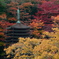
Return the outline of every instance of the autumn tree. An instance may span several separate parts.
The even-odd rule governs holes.
[[[54,2],[49,2],[51,1],[44,3],[38,5],[38,12],[35,14],[38,16],[35,16],[39,19],[43,19],[41,20],[46,24],[51,24],[52,22],[51,16],[53,15],[54,16],[59,14],[59,10],[58,12],[59,8],[58,10],[59,4],[55,5],[57,4],[54,4]]]
[[[38,11],[34,17],[38,19],[43,21],[45,25],[44,29],[48,31],[48,26],[50,29],[49,31],[51,31],[52,26],[53,28],[52,23],[53,25],[53,19],[52,21],[51,16],[55,16],[59,14],[59,4],[55,4],[54,2],[50,1],[47,2],[47,1],[44,3],[38,4]],[[50,25],[50,26],[49,27],[49,25]]]
[[[55,27],[59,28],[59,15],[55,16],[51,16],[51,20],[52,18],[54,23],[53,25],[52,23],[53,27],[57,28]]]
[[[47,35],[47,34],[52,37],[48,40],[47,39],[36,39],[36,38],[32,38],[31,40],[30,38],[19,38],[20,39],[18,43],[16,43],[11,46],[9,46],[9,47],[4,49],[4,51],[6,51],[7,58],[20,59],[20,58],[22,59],[24,58],[27,59],[28,58],[28,59],[58,59],[59,58],[58,55],[59,55],[59,39],[58,36],[57,36],[58,34],[56,35],[57,32],[55,32],[55,34],[54,33],[49,33],[49,34],[48,33],[45,33]],[[54,35],[56,35],[56,39]],[[59,29],[58,29],[59,30]],[[53,34],[53,35],[52,34]],[[52,36],[51,35],[52,35]],[[57,43],[58,42],[58,43]]]
[[[29,25],[31,28],[31,34],[32,36],[37,38],[41,38],[42,32],[45,30],[42,29],[44,25],[44,24],[41,20],[35,19],[31,20],[31,23]]]
[[[11,1],[9,4],[7,4],[7,7],[8,9],[7,9],[8,20],[12,21],[12,20],[10,20],[11,18],[15,18],[15,20],[14,21],[16,21],[17,19],[16,19],[17,18],[17,12],[16,11],[19,6],[19,9],[20,9],[20,20],[25,21],[29,20],[29,19],[34,18],[31,15],[35,14],[35,12],[37,12],[37,9],[34,4],[31,3],[31,2],[23,2],[23,3],[20,1],[18,2]],[[33,10],[35,10],[33,11]],[[10,19],[9,18],[10,18]]]

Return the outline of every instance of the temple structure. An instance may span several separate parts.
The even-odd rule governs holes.
[[[18,38],[21,37],[25,37],[23,38],[30,37],[30,27],[25,25],[21,23],[19,19],[20,19],[20,13],[19,15],[20,12],[18,8],[17,13],[17,18],[18,20],[15,25],[13,25],[7,28],[7,31],[5,33],[7,37],[6,38],[6,43],[10,44],[13,43],[11,44],[18,42]]]

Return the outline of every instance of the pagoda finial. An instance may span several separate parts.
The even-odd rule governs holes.
[[[21,23],[20,20],[20,11],[18,6],[17,13],[17,22],[15,23]]]

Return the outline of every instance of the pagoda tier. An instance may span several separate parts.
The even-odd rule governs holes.
[[[15,33],[22,33],[23,32],[24,33],[29,32],[30,29],[25,30],[21,29],[23,30],[18,29],[20,30],[13,29],[15,30],[10,30],[9,32],[9,29],[6,33],[5,31],[5,34],[12,33],[12,32]]]
[[[16,24],[12,26],[7,28],[7,31],[5,31],[5,35],[7,36],[6,39],[6,43],[14,43],[18,42],[18,38],[21,37],[25,37],[23,38],[30,37],[30,27],[22,24],[23,23],[16,23]]]
[[[26,36],[30,34],[28,33],[24,34],[26,33],[9,33],[5,35],[10,36]]]

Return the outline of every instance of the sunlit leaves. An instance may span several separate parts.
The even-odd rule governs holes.
[[[4,20],[1,20],[0,23],[0,28],[6,29],[5,28],[12,25],[14,24],[12,23],[10,23]]]
[[[40,37],[40,33],[44,32],[42,31],[42,26],[43,28],[44,24],[41,20],[35,19],[33,19],[29,26],[32,26],[30,27],[34,30],[32,30],[32,35],[34,35],[34,37]],[[39,30],[40,28],[41,30]]]
[[[8,20],[12,21],[16,21],[17,19],[13,17],[12,18],[8,18]]]
[[[58,40],[52,39],[47,40],[45,39],[41,39],[31,38],[33,39],[27,38],[19,38],[19,42],[14,44],[13,45],[8,47],[9,48],[3,49],[5,50],[7,55],[8,55],[7,58],[11,57],[12,55],[13,57],[12,56],[13,59],[18,58],[18,59],[21,58],[22,59],[23,58],[27,59],[25,58],[34,59],[43,59],[41,58],[46,59],[47,57],[47,59],[51,58],[52,59],[59,58],[59,57],[57,57],[59,54],[59,46],[58,48],[59,44],[59,41]],[[58,41],[58,43],[56,42]]]
[[[55,16],[51,16],[51,20],[52,18],[54,23],[53,26],[54,27],[59,27],[59,15]]]
[[[7,15],[5,14],[1,14],[0,16],[0,20],[5,19],[6,19]]]

